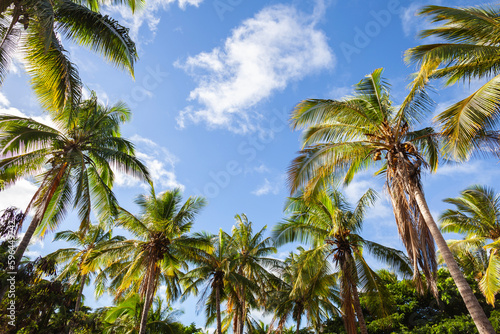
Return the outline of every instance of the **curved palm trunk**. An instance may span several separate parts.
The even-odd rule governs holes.
[[[74,313],[76,313],[80,310],[83,291],[83,290],[87,276],[87,274],[84,274],[82,277],[76,302]],[[74,332],[74,325],[72,324],[72,320],[70,320],[69,323],[70,328],[69,333],[69,334],[73,334]]]
[[[353,284],[353,289],[352,287],[353,295],[353,302],[361,333],[364,334],[368,334],[368,333],[365,320],[363,315],[361,306],[359,298],[359,294],[356,285]]]
[[[420,211],[441,253],[449,271],[477,328],[480,334],[495,334],[495,331],[472,291],[463,274],[460,270],[446,242],[432,216],[426,202],[424,195],[419,187],[413,186],[413,192]]]
[[[152,303],[154,291],[154,277],[155,279],[154,270],[155,262],[153,262],[152,266],[153,268],[150,275],[148,275],[148,279],[147,288],[145,296],[145,300],[141,317],[140,323],[139,334],[144,334],[146,333],[147,321],[148,314]]]
[[[216,298],[216,308],[217,334],[222,334],[221,330],[222,326],[221,321],[220,300],[220,287],[218,283],[216,286],[215,296]]]
[[[36,213],[24,235],[22,240],[16,249],[14,254],[15,264],[13,269],[8,270],[12,272],[17,272],[17,269],[36,229],[43,218],[50,202],[55,192],[59,186],[61,181],[68,166],[66,162],[62,166],[53,181],[49,191],[45,197],[45,199],[43,202],[43,207],[41,211]],[[27,215],[29,209],[38,196],[40,191],[39,188],[30,202],[26,211],[24,214]],[[6,286],[0,290],[0,302],[2,301],[8,288],[8,285],[4,285]]]
[[[67,168],[69,164],[64,163],[61,167],[53,181],[48,193],[44,196],[43,207],[41,211],[36,213],[29,226],[21,242],[17,248],[14,256],[16,260],[16,269],[21,260],[38,225],[41,221],[45,215],[47,209],[56,191],[59,186]]]
[[[78,296],[77,294],[77,299],[75,307],[75,313],[79,311],[81,306],[82,297],[83,291],[85,285],[86,277],[87,279],[87,274],[85,274],[82,276],[81,283],[79,289]]]
[[[239,334],[243,334],[244,332],[244,328],[246,316],[246,306],[245,293],[245,289],[243,285],[241,288],[241,300],[240,311],[239,316],[240,314],[239,325]]]
[[[301,312],[297,317],[296,323],[297,322],[296,334],[300,334],[300,330],[301,318]]]

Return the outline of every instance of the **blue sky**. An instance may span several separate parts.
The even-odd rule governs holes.
[[[403,54],[406,49],[422,42],[415,37],[419,30],[430,25],[414,14],[424,4],[471,5],[472,1],[346,1],[300,0],[284,2],[275,1],[225,0],[151,0],[143,10],[133,15],[126,8],[108,7],[104,11],[128,27],[137,44],[140,58],[135,69],[135,80],[81,47],[65,44],[88,90],[95,90],[101,101],[111,104],[124,100],[133,111],[132,121],[123,127],[123,135],[136,143],[138,155],[150,168],[158,191],[181,186],[186,196],[199,195],[207,197],[209,203],[197,220],[194,229],[217,232],[219,228],[230,231],[236,213],[245,213],[257,228],[270,227],[281,219],[284,201],[287,195],[286,169],[300,147],[300,133],[290,131],[288,117],[295,104],[306,98],[338,98],[351,94],[351,87],[374,69],[381,67],[392,85],[393,98],[398,103],[405,97],[407,78],[415,69],[404,64]],[[457,196],[459,191],[474,183],[490,185],[500,191],[497,160],[476,160],[462,165],[443,165],[436,174],[423,177],[424,187],[430,207],[436,218],[445,207],[441,199]],[[383,180],[367,172],[358,176],[345,192],[353,202],[370,187],[379,191],[380,199],[367,218],[364,231],[365,237],[389,246],[401,248],[390,206],[383,190]],[[47,121],[30,89],[21,61],[16,61],[0,92],[0,112],[28,115]],[[0,194],[0,209],[13,205],[24,208],[37,187],[30,180],[23,180]],[[134,197],[146,191],[144,184],[123,175],[118,175],[115,190],[122,206],[135,212]],[[437,104],[435,113],[465,96],[480,83],[444,88],[435,82],[438,93],[432,95]],[[29,247],[30,255],[46,254],[64,245],[51,242],[53,233]],[[182,322],[204,324],[203,314],[196,315],[193,299],[180,306],[185,312]],[[110,305],[109,296],[94,302],[91,288],[86,288],[87,304],[93,306]],[[60,230],[77,228],[77,221],[71,215],[60,226]],[[289,249],[282,249],[277,256],[283,257]]]

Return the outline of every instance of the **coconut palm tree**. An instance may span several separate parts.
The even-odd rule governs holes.
[[[252,224],[248,219],[246,215],[235,215],[236,223],[232,230],[232,246],[235,257],[234,258],[235,271],[241,276],[245,277],[249,281],[254,282],[257,290],[253,289],[247,284],[237,284],[232,286],[234,293],[228,295],[236,298],[235,302],[229,301],[229,304],[237,306],[232,314],[235,334],[243,334],[245,322],[248,322],[248,315],[250,307],[257,307],[260,300],[265,299],[265,288],[269,285],[270,271],[281,262],[268,256],[277,252],[273,244],[273,240],[269,237],[265,238],[264,235],[268,226],[264,226],[261,230],[254,234]]]
[[[411,267],[405,255],[401,252],[364,239],[359,235],[367,207],[373,204],[376,198],[374,191],[368,190],[360,199],[353,210],[339,191],[326,186],[326,189],[308,198],[301,196],[288,199],[287,210],[291,218],[275,226],[274,233],[277,245],[297,241],[310,244],[313,248],[308,253],[321,253],[325,261],[331,258],[336,269],[340,286],[340,302],[345,326],[348,333],[357,333],[355,322],[357,318],[361,333],[368,334],[360,303],[358,285],[371,300],[372,311],[385,316],[390,313],[390,302],[387,298],[388,294],[383,283],[374,270],[369,267],[363,255],[363,250],[366,250],[380,260],[386,263],[403,275],[411,275]]]
[[[440,26],[422,31],[419,36],[423,38],[430,37],[443,39],[443,43],[424,44],[407,50],[405,55],[407,62],[419,64],[420,68],[414,81],[413,86],[414,91],[420,89],[431,79],[445,78],[445,85],[451,85],[461,81],[465,83],[478,79],[489,79],[485,84],[466,98],[454,104],[438,115],[436,119],[441,125],[443,134],[449,138],[443,148],[456,160],[466,160],[474,150],[479,149],[489,148],[492,143],[498,147],[498,129],[500,94],[500,43],[496,37],[500,32],[498,7],[490,7],[486,6],[463,8],[454,8],[439,6],[426,6],[418,14],[430,17],[431,22],[440,24]],[[490,145],[484,147],[485,143]]]
[[[135,202],[141,209],[140,215],[136,216],[120,207],[116,224],[130,232],[137,239],[114,242],[94,252],[93,258],[101,260],[109,266],[117,265],[119,269],[114,269],[117,274],[111,284],[115,291],[118,298],[130,296],[139,292],[144,301],[139,333],[144,334],[146,330],[147,316],[157,290],[161,282],[166,285],[166,295],[167,301],[173,301],[181,295],[181,289],[179,282],[183,270],[187,270],[187,260],[191,259],[209,245],[205,240],[187,235],[191,229],[195,218],[205,205],[205,200],[199,197],[189,198],[183,203],[180,189],[169,190],[157,195],[152,185],[149,195],[139,195]]]
[[[62,248],[48,255],[47,258],[55,260],[57,264],[65,266],[56,279],[59,280],[69,279],[74,281],[78,281],[79,287],[75,308],[75,312],[78,312],[80,308],[83,289],[90,281],[90,276],[97,272],[99,264],[97,261],[89,261],[92,252],[111,243],[118,242],[126,239],[122,236],[117,236],[113,237],[111,231],[105,231],[100,225],[90,225],[87,231],[72,231],[68,230],[59,232],[55,234],[54,241],[64,240],[77,247],[69,248]]]
[[[300,332],[301,321],[304,313],[309,323],[316,327],[321,321],[325,321],[330,316],[340,314],[335,306],[333,301],[338,299],[335,292],[336,280],[328,261],[326,261],[320,256],[325,255],[318,252],[311,253],[305,251],[302,247],[298,247],[298,254],[290,253],[276,278],[275,287],[277,287],[269,292],[269,303],[266,308],[274,313],[274,318],[278,320],[277,333],[281,333],[287,321],[291,318],[296,322],[296,334]]]
[[[461,192],[460,197],[444,199],[446,203],[453,204],[456,209],[448,209],[440,216],[442,232],[460,233],[465,235],[464,240],[448,240],[449,247],[456,256],[461,257],[468,256],[473,266],[470,271],[479,276],[479,287],[486,298],[487,302],[494,305],[496,295],[500,290],[500,194],[496,194],[493,189],[477,185],[468,188]]]
[[[42,237],[47,230],[54,230],[62,220],[71,204],[77,209],[81,224],[81,229],[85,230],[89,227],[91,210],[97,215],[100,221],[107,222],[116,211],[116,200],[111,189],[114,177],[114,169],[142,179],[149,180],[149,174],[146,168],[135,156],[133,144],[120,136],[120,125],[130,119],[130,112],[126,106],[120,103],[110,107],[99,104],[94,95],[91,99],[82,102],[78,107],[78,112],[75,116],[69,111],[62,114],[52,127],[29,118],[9,115],[0,115],[0,177],[8,187],[21,178],[31,176],[38,176],[39,187],[25,211],[25,215],[33,209],[35,214],[15,253],[16,262],[19,263],[35,231]]]
[[[201,296],[199,300],[199,305],[205,305],[207,323],[211,320],[214,313],[216,318],[217,334],[222,334],[222,327],[221,304],[225,297],[226,285],[236,285],[238,281],[245,279],[235,271],[233,262],[235,257],[234,249],[232,246],[233,238],[222,230],[220,230],[218,235],[213,235],[202,232],[195,234],[195,235],[211,244],[213,248],[199,251],[196,257],[191,260],[195,267],[184,275],[183,280],[185,287],[183,295],[185,297],[191,294],[197,295],[201,292]],[[252,283],[245,280],[245,283]]]
[[[289,181],[292,193],[301,188],[305,189],[306,196],[320,188],[320,181],[333,174],[343,176],[343,183],[348,185],[356,173],[376,165],[380,168],[377,174],[385,175],[387,191],[391,200],[399,232],[414,268],[416,283],[420,286],[419,269],[423,271],[432,291],[437,295],[434,273],[437,268],[434,247],[435,241],[480,333],[494,333],[493,329],[457,264],[429,210],[420,180],[422,169],[436,170],[438,163],[438,145],[433,128],[413,129],[425,115],[429,113],[431,104],[424,90],[413,91],[399,108],[393,105],[390,99],[388,83],[382,78],[382,69],[377,69],[355,85],[355,95],[341,100],[306,100],[299,103],[292,113],[292,125],[293,129],[306,128],[303,137],[303,148],[292,163],[289,172]]]
[[[130,297],[114,306],[107,309],[103,318],[105,334],[115,334],[119,333],[134,334],[139,333],[141,314],[143,310],[143,301],[137,294]],[[169,307],[165,307],[161,298],[156,297],[147,318],[147,333],[164,334],[173,334],[178,332],[179,324],[176,318],[182,313]]]
[[[106,15],[98,13],[99,5],[106,2],[101,0],[76,1],[72,0],[51,1],[47,0],[5,0],[0,5],[0,85],[7,73],[13,55],[17,52],[22,52],[27,64],[26,69],[31,78],[31,84],[44,109],[58,113],[69,103],[78,104],[80,100],[82,89],[81,81],[76,67],[71,61],[66,50],[62,44],[61,37],[88,48],[100,54],[108,61],[117,67],[127,69],[132,76],[134,72],[134,62],[138,59],[135,45],[128,34],[128,30]],[[133,0],[127,1],[115,0],[110,2],[115,3],[127,2],[133,10],[141,1]]]

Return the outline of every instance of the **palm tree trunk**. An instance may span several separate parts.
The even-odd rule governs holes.
[[[87,274],[84,274],[82,277],[80,286],[75,307],[75,313],[79,311],[81,306],[81,302],[82,298],[83,290],[87,276]]]
[[[148,271],[151,272],[147,275],[149,282],[148,280],[146,291],[144,304],[140,322],[139,334],[146,334],[147,320],[149,310],[151,306],[154,292],[154,288],[155,270],[154,270],[156,262],[152,260],[151,270]]]
[[[413,186],[413,193],[418,206],[421,213],[434,239],[450,273],[477,328],[480,334],[495,334],[495,331],[472,291],[463,274],[460,270],[446,242],[432,216],[428,207],[424,196],[421,190],[418,186]]]
[[[238,330],[239,326],[238,324],[239,316],[238,318],[239,310],[238,312],[238,307],[237,305],[234,312],[233,321],[233,333],[238,334]]]
[[[51,186],[49,191],[46,196],[43,202],[43,207],[41,212],[36,213],[23,237],[14,254],[15,263],[14,268],[8,271],[17,272],[17,269],[25,252],[38,225],[43,218],[50,202],[61,181],[68,166],[66,162],[61,168],[54,179]],[[28,210],[36,199],[39,194],[40,190],[39,188],[30,202],[24,216],[28,215]],[[8,283],[0,291],[0,303],[1,303],[6,293],[8,288]]]
[[[16,269],[21,260],[38,225],[41,221],[45,215],[47,209],[52,199],[54,194],[59,186],[62,179],[67,168],[68,164],[64,163],[61,167],[53,181],[42,203],[43,207],[41,211],[37,211],[28,228],[21,242],[17,248],[14,255],[16,262]]]
[[[356,285],[353,284],[353,289],[352,287],[353,295],[353,301],[356,314],[361,333],[364,334],[368,334],[368,333],[365,320],[363,315],[361,306],[359,298],[359,294]]]
[[[244,332],[244,327],[246,315],[246,307],[245,294],[245,290],[243,286],[241,288],[241,300],[240,311],[239,330],[239,334],[243,334]]]
[[[216,294],[216,308],[217,334],[222,334],[221,329],[222,326],[221,321],[220,301],[220,287],[218,283],[217,282],[215,294]]]
[[[300,334],[300,330],[301,316],[302,314],[300,313],[297,317],[296,321],[297,323],[296,334]]]
[[[87,274],[84,274],[82,277],[77,298],[74,312],[75,314],[79,311],[81,306],[81,302],[83,291],[84,285],[85,287],[85,283],[87,276]],[[69,334],[73,334],[74,330],[74,325],[72,322],[72,320],[70,320],[68,324],[70,328],[69,333]]]

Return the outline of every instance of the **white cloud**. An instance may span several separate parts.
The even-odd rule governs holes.
[[[180,8],[184,10],[188,5],[198,7],[204,0],[147,0],[145,7],[137,10],[133,13],[126,5],[112,5],[105,8],[105,11],[112,15],[117,14],[122,18],[117,18],[122,25],[130,29],[130,36],[138,45],[142,39],[138,38],[140,29],[144,23],[146,23],[150,31],[155,35],[157,27],[160,22],[160,18],[157,13],[161,10],[167,10],[169,6],[177,3]]]
[[[347,86],[343,86],[341,87],[336,87],[332,88],[329,94],[328,98],[335,99],[341,99],[345,97],[349,96],[353,94],[353,90],[352,87]]]
[[[14,107],[10,107],[10,103],[3,93],[0,97],[0,114],[5,114],[10,115],[27,118],[31,118],[36,121],[40,123],[44,124],[56,129],[58,128],[56,124],[53,121],[51,117],[47,115],[43,115],[39,116],[29,115]]]
[[[480,164],[477,161],[472,163],[466,163],[462,164],[454,163],[449,163],[439,167],[435,174],[430,174],[436,176],[449,176],[461,174],[467,174],[476,175],[480,172],[485,172],[481,168]]]
[[[24,211],[28,205],[31,199],[34,195],[38,187],[34,184],[25,179],[20,179],[15,185],[11,186],[0,192],[0,210],[3,210],[9,207],[13,206],[18,208]]]
[[[425,29],[429,29],[437,25],[433,24],[429,21],[429,17],[425,15],[416,15],[425,5],[431,4],[427,2],[412,2],[408,7],[401,10],[400,17],[402,25],[403,31],[406,37],[417,37],[418,33]],[[439,40],[433,37],[429,37],[425,39],[425,43],[433,43]],[[441,5],[442,1],[440,0],[434,0],[431,5]],[[455,6],[455,3],[450,5]]]
[[[258,188],[251,192],[254,195],[259,196],[271,194],[276,195],[279,193],[282,188],[284,183],[285,175],[280,175],[280,176],[271,181],[270,181],[266,178],[264,179],[264,183],[259,186]]]
[[[174,155],[165,148],[157,144],[153,141],[147,138],[142,137],[138,135],[134,135],[130,139],[136,146],[136,155],[148,168],[155,185],[170,189],[178,187],[184,190],[184,186],[178,182],[175,172],[175,165],[178,160]],[[118,171],[115,171],[115,185],[123,187],[134,187],[144,185],[141,181]]]
[[[203,52],[182,62],[178,61],[175,65],[185,70],[197,82],[197,87],[190,92],[189,100],[198,102],[199,108],[192,105],[185,108],[178,117],[179,126],[184,128],[186,121],[204,121],[211,127],[224,127],[236,132],[246,132],[255,130],[255,122],[262,116],[252,108],[260,102],[270,97],[274,92],[283,90],[293,81],[297,81],[314,72],[334,66],[335,58],[327,42],[327,38],[324,32],[316,28],[316,22],[324,12],[318,9],[311,15],[304,14],[291,5],[277,5],[264,8],[252,18],[246,20],[238,27],[234,29],[222,47],[217,47],[209,52]]]

